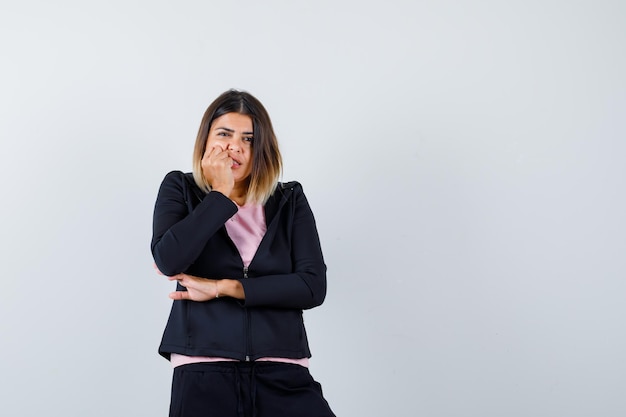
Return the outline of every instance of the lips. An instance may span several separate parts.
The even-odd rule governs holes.
[[[232,157],[231,158],[233,162],[233,165],[231,166],[235,167],[239,167],[241,164],[242,163],[238,160]]]

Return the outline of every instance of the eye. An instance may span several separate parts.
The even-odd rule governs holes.
[[[254,140],[254,138],[252,137],[242,137],[243,141],[250,143],[252,143]]]
[[[217,136],[224,136],[222,137],[228,136],[228,133],[223,131],[219,131],[218,133],[217,131]]]

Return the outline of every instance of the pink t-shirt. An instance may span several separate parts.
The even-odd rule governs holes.
[[[234,215],[226,222],[225,226],[229,236],[234,243],[238,250],[242,259],[244,266],[248,267],[253,258],[266,231],[266,224],[263,206],[258,204],[249,204],[251,205],[238,206],[238,212]],[[173,367],[191,363],[206,362],[229,361],[236,361],[236,359],[217,357],[189,356],[173,353],[171,355],[171,363]],[[264,357],[256,360],[259,361],[270,361],[297,364],[308,368],[309,362],[308,358],[293,359],[287,358]]]
[[[242,259],[244,267],[248,267],[254,256],[262,239],[266,232],[266,224],[263,206],[250,204],[250,205],[238,206],[238,211],[226,222],[225,226],[229,236],[234,243],[238,250]]]

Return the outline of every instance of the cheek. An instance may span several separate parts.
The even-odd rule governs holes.
[[[215,140],[211,138],[209,138],[206,143],[205,147],[205,151],[210,149],[215,146]]]
[[[246,166],[245,175],[248,176],[251,174],[252,170],[252,158],[250,158],[247,162]]]
[[[217,146],[223,149],[227,146],[224,142],[224,139],[220,139],[220,137],[216,137],[210,134],[205,145],[205,150],[209,150]]]

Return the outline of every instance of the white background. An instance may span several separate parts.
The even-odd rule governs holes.
[[[285,157],[284,180],[301,180],[317,219],[328,269],[329,292],[325,305],[305,314],[313,353],[311,370],[338,416],[453,417],[626,416],[625,304],[626,186],[626,2],[605,0],[419,1],[99,1],[3,1],[0,5],[0,159],[1,203],[0,400],[3,416],[166,416],[172,370],[156,351],[169,310],[171,284],[153,272],[149,247],[153,203],[163,175],[174,169],[189,171],[195,134],[205,108],[218,94],[231,87],[249,90],[265,104],[272,117]]]

